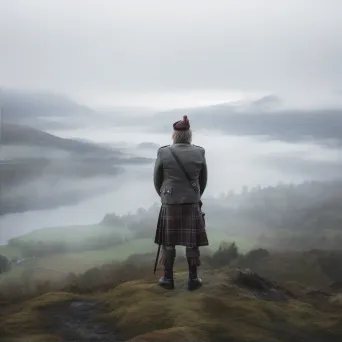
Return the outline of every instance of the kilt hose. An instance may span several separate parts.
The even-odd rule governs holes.
[[[201,211],[200,206],[197,202],[196,204],[178,204],[174,205],[166,204],[162,204],[159,215],[155,237],[155,243],[164,246],[172,246],[181,245],[189,248],[193,248],[210,245],[209,244],[205,228],[205,222]]]

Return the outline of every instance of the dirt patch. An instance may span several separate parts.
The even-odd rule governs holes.
[[[100,321],[99,317],[104,313],[101,305],[95,302],[85,301],[74,301],[65,304],[44,309],[41,313],[44,324],[44,330],[48,333],[59,337],[61,342],[114,342],[118,341],[117,336],[113,331],[113,327]]]

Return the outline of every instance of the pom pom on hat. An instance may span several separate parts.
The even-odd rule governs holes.
[[[178,121],[173,124],[173,129],[177,131],[186,131],[190,129],[190,124],[187,115],[184,115],[183,118],[183,120]]]

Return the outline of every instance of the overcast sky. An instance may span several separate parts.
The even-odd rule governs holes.
[[[4,87],[51,90],[66,93],[81,101],[94,105],[147,105],[171,103],[176,106],[235,100],[243,97],[269,93],[286,94],[301,94],[309,100],[321,96],[342,97],[342,0],[288,0],[284,1],[266,0],[174,0],[170,1],[152,0],[0,0],[0,86]]]

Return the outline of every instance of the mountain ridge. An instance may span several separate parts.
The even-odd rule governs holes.
[[[116,148],[99,145],[93,142],[62,138],[32,127],[5,122],[2,126],[1,140],[2,144],[1,151],[2,159],[0,165],[1,206],[0,215],[36,209],[52,208],[56,205],[69,204],[80,200],[84,197],[104,191],[104,182],[110,178],[124,172],[123,167],[129,165],[138,165],[151,163],[152,159],[127,154]],[[80,190],[77,182],[87,180],[90,187],[92,178],[95,182],[91,193],[87,186],[85,191]],[[58,189],[54,186],[58,183]]]

